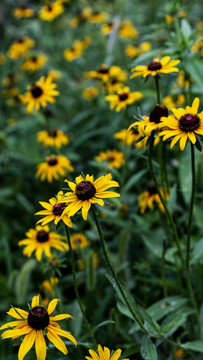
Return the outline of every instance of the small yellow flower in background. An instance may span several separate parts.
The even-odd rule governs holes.
[[[19,95],[19,89],[16,87],[12,87],[2,90],[2,92],[1,92],[3,97],[17,97],[15,96]]]
[[[0,65],[4,64],[6,59],[5,58],[4,54],[0,52]]]
[[[62,155],[51,155],[47,157],[46,156],[46,161],[37,165],[37,168],[36,177],[39,177],[41,181],[44,181],[46,178],[48,182],[52,182],[54,180],[59,180],[60,176],[65,177],[67,174],[66,170],[73,172],[74,170],[69,159],[66,156]]]
[[[197,40],[193,45],[191,48],[191,52],[201,51],[200,52],[201,56],[203,56],[203,40],[199,39],[201,40]]]
[[[26,36],[27,37],[20,38],[17,40],[13,42],[8,51],[8,54],[11,59],[16,60],[25,55],[28,51],[30,49],[35,45],[35,42],[33,40]]]
[[[127,75],[126,71],[122,70],[119,66],[112,66],[110,69],[106,64],[102,64],[96,71],[91,71],[85,74],[89,78],[93,78],[102,80],[105,83],[109,82],[112,80],[122,82],[126,80],[127,79]]]
[[[37,212],[35,215],[40,215],[44,216],[36,223],[41,223],[42,225],[43,226],[50,222],[54,221],[54,224],[57,225],[61,219],[67,226],[72,227],[72,223],[67,213],[64,216],[64,210],[67,205],[63,202],[62,202],[58,199],[61,198],[63,194],[63,191],[59,191],[56,198],[54,197],[53,196],[50,200],[49,198],[49,203],[43,201],[39,202],[40,204],[44,209]]]
[[[108,17],[108,13],[104,12],[94,11],[89,15],[88,20],[88,22],[91,23],[100,23],[106,21]]]
[[[99,92],[98,93],[98,89],[92,86],[90,86],[83,90],[83,97],[87,100],[91,100],[97,96]]]
[[[142,93],[137,91],[135,92],[130,92],[130,91],[129,87],[125,87],[120,89],[117,91],[117,94],[111,95],[109,95],[105,97],[106,101],[110,101],[110,109],[113,110],[116,106],[116,112],[119,112],[128,105],[130,105],[136,101],[138,101],[143,97]]]
[[[41,106],[46,108],[47,102],[54,103],[55,103],[55,99],[54,97],[59,95],[59,92],[55,89],[57,85],[56,84],[52,82],[52,78],[48,76],[47,77],[43,76],[39,79],[39,80],[27,88],[30,90],[24,94],[20,96],[21,100],[24,104],[27,104],[27,111],[30,115],[32,113],[34,109],[39,110]]]
[[[84,357],[88,360],[118,360],[118,359],[121,355],[122,351],[121,349],[117,349],[113,354],[112,356],[111,356],[109,348],[106,347],[105,346],[103,350],[101,345],[98,345],[98,354],[93,350],[90,349],[89,352],[90,356],[86,356]],[[128,359],[122,359],[125,360],[130,360]]]
[[[57,0],[53,2],[50,2],[42,7],[39,12],[39,18],[44,21],[52,21],[62,13],[64,12],[64,8],[61,1],[57,1]]]
[[[128,129],[122,129],[122,130],[114,134],[114,138],[119,140],[124,144],[128,146],[129,146],[133,143],[137,141],[141,136],[141,135],[138,131],[134,130],[129,131]]]
[[[77,58],[81,57],[83,53],[83,50],[88,47],[91,42],[91,38],[87,36],[82,40],[75,40],[72,47],[64,50],[64,58],[68,61],[72,61],[76,59]]]
[[[150,42],[145,42],[141,43],[138,47],[136,47],[132,45],[128,45],[125,50],[125,54],[130,57],[133,58],[137,56],[142,54],[151,50],[151,46]]]
[[[103,24],[101,28],[101,31],[103,35],[108,35],[112,32],[113,28],[113,22],[108,22],[110,23]]]
[[[174,356],[179,358],[183,358],[188,356],[188,355],[185,350],[184,350],[180,348],[179,348],[174,352]]]
[[[95,269],[98,265],[100,261],[99,257],[98,257],[97,253],[94,252],[92,258],[92,264]],[[77,263],[79,270],[84,270],[85,268],[85,264],[84,260],[80,259],[77,262]]]
[[[88,7],[86,7],[82,10],[78,10],[74,18],[72,18],[69,24],[70,24],[70,26],[74,28],[75,27],[88,20],[88,19],[92,12],[92,9]]]
[[[37,140],[38,142],[43,144],[46,147],[54,147],[54,146],[59,149],[62,145],[66,145],[69,144],[69,137],[63,131],[55,129],[51,129],[50,131],[41,131],[37,133]]]
[[[73,250],[80,248],[83,248],[89,246],[90,243],[86,236],[82,233],[77,233],[75,234],[74,234],[70,236],[71,246]]]
[[[190,84],[190,82],[186,73],[182,70],[181,70],[178,75],[174,84],[172,90],[180,90],[178,91],[182,90],[182,91],[188,88],[189,88]]]
[[[106,162],[109,168],[120,168],[124,163],[124,155],[123,153],[116,150],[108,150],[106,151],[101,151],[97,157],[96,155],[96,160],[99,162]]]
[[[27,312],[19,308],[11,307],[7,314],[18,320],[10,322],[1,326],[0,330],[6,330],[1,336],[3,339],[12,338],[12,340],[24,336],[23,340],[20,346],[18,354],[18,359],[23,360],[26,354],[29,352],[33,345],[35,345],[36,356],[37,360],[46,360],[46,346],[45,335],[51,343],[65,355],[69,352],[65,344],[60,337],[65,337],[77,346],[77,341],[69,332],[62,330],[60,326],[57,322],[69,318],[74,319],[70,314],[62,314],[54,316],[50,316],[54,311],[59,299],[53,299],[49,304],[47,309],[43,306],[40,305],[39,295],[33,297],[30,310]]]
[[[175,100],[172,95],[171,97],[170,95],[163,98],[162,101],[165,106],[170,110],[175,107],[178,106],[183,105],[181,104],[185,103],[185,96],[182,94],[180,94],[176,96],[176,100]]]
[[[130,20],[125,20],[125,22],[124,20],[119,28],[119,34],[122,38],[126,38],[129,39],[134,38],[138,36],[138,32],[136,28],[134,26]]]
[[[169,115],[166,119],[165,117],[161,118],[162,126],[167,128],[161,132],[159,136],[163,136],[164,141],[171,137],[173,137],[170,147],[171,149],[179,140],[180,150],[184,150],[188,139],[194,144],[196,143],[197,139],[196,135],[203,135],[203,112],[198,114],[199,102],[199,98],[195,98],[193,102],[191,107],[187,105],[185,109],[181,108],[178,109],[174,108],[171,109],[173,115]]]
[[[2,84],[5,86],[10,86],[12,85],[20,79],[20,75],[15,73],[10,73],[10,74],[6,76],[6,77],[2,79]]]
[[[170,25],[174,20],[174,17],[171,15],[166,15],[165,17],[166,23]]]
[[[34,10],[30,8],[25,5],[15,9],[14,12],[14,16],[17,18],[28,18],[33,16],[34,14]]]
[[[54,69],[50,70],[49,71],[47,77],[49,77],[52,81],[53,82],[59,79],[60,77],[61,79],[62,73],[60,71],[56,70],[52,70]]]
[[[32,56],[26,59],[21,65],[21,69],[25,71],[33,72],[38,70],[39,69],[40,69],[45,65],[47,61],[47,57],[42,55],[35,55],[37,56]]]
[[[166,56],[161,59],[161,60],[157,58],[154,58],[152,62],[150,62],[147,66],[143,66],[141,65],[137,66],[130,71],[134,72],[134,74],[130,77],[131,79],[138,76],[143,76],[144,78],[150,75],[155,76],[160,73],[165,74],[167,74],[173,72],[177,72],[180,70],[179,69],[175,67],[180,61],[181,60],[171,60],[170,56]]]
[[[73,216],[82,208],[82,215],[84,220],[87,220],[87,216],[92,204],[98,204],[104,206],[103,198],[108,198],[119,197],[120,194],[110,191],[105,191],[112,187],[119,187],[118,182],[112,180],[112,176],[110,173],[105,176],[100,177],[94,181],[93,176],[87,174],[84,179],[81,175],[75,178],[76,183],[65,180],[72,191],[65,193],[65,196],[60,196],[60,201],[66,203],[67,207],[64,210],[64,214],[68,213],[69,216]]]
[[[66,243],[60,240],[64,237],[54,232],[50,232],[49,226],[47,225],[43,226],[39,225],[36,225],[35,229],[31,228],[26,233],[26,238],[18,242],[19,247],[20,246],[25,246],[23,253],[26,256],[31,257],[32,253],[35,252],[36,259],[39,261],[43,260],[42,259],[42,254],[44,253],[48,258],[51,257],[51,247],[52,247],[60,251],[67,251],[68,247]]]
[[[57,283],[58,283],[59,279],[56,277],[50,277],[50,280],[44,280],[39,286],[39,292],[41,297],[42,303],[42,305],[48,305],[49,301],[49,299],[45,296],[48,295],[48,298],[49,296],[54,294],[54,288]]]
[[[154,203],[156,204],[161,212],[163,212],[165,211],[154,184],[149,184],[147,190],[139,195],[138,199],[138,203],[140,207],[140,210],[141,214],[144,214],[147,209],[153,210],[154,208]],[[169,192],[165,191],[165,196],[166,202],[168,199],[168,193]],[[164,194],[163,189],[160,189],[161,194],[164,198]]]

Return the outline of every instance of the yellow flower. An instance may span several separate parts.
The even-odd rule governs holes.
[[[97,157],[96,158],[97,161],[100,162],[107,162],[109,168],[119,168],[123,165],[124,161],[124,154],[121,152],[116,151],[118,150],[108,150],[106,151],[101,151]]]
[[[47,57],[42,55],[35,55],[37,56],[32,56],[26,59],[21,65],[21,69],[25,71],[33,72],[37,70],[42,68],[45,64],[47,61]]]
[[[38,164],[37,168],[36,177],[39,177],[41,181],[44,181],[46,178],[48,182],[52,182],[54,178],[54,180],[58,180],[60,179],[59,175],[63,177],[67,176],[66,170],[67,170],[73,173],[74,169],[71,164],[69,159],[66,156],[62,155],[52,155],[47,157],[46,156],[46,161],[40,164]]]
[[[5,62],[5,58],[4,54],[0,52],[0,65],[4,64]]]
[[[139,101],[143,96],[140,92],[132,92],[131,94],[129,87],[126,87],[119,89],[115,95],[109,95],[104,98],[108,101],[110,101],[110,108],[111,110],[115,108],[116,106],[116,111],[119,112],[128,105],[129,105],[135,102],[135,101]]]
[[[138,32],[136,28],[134,26],[130,20],[125,20],[127,21],[123,21],[119,29],[119,35],[124,38],[131,39],[129,38],[134,38],[138,36]]]
[[[182,105],[185,101],[185,96],[183,94],[179,94],[179,96],[178,94],[175,101],[173,97],[174,96],[167,96],[162,99],[163,105],[164,103],[169,110],[170,110],[175,107],[178,106]]]
[[[94,78],[102,80],[105,84],[108,81],[117,81],[122,82],[126,80],[127,76],[126,72],[123,70],[118,66],[112,66],[110,69],[106,64],[102,64],[100,68],[95,71],[91,71],[86,74],[88,78]]]
[[[88,18],[88,22],[93,23],[100,23],[106,21],[108,17],[108,14],[105,12],[93,11],[95,12],[92,12]]]
[[[117,349],[113,354],[111,357],[109,348],[106,347],[105,346],[103,350],[101,345],[98,345],[98,354],[93,350],[89,349],[90,356],[88,356],[84,357],[88,360],[118,360],[122,352],[122,350],[121,349]],[[125,360],[130,360],[128,359],[122,359]]]
[[[138,199],[138,203],[140,207],[140,211],[143,215],[148,207],[151,210],[155,209],[154,208],[154,203],[156,203],[160,211],[163,212],[165,211],[156,189],[155,185],[153,184],[149,184],[147,191],[144,192],[139,195]],[[168,194],[169,193],[165,192],[166,202],[168,199]],[[164,198],[164,194],[163,189],[160,189],[161,194]]]
[[[33,47],[35,43],[34,42],[33,40],[28,37],[23,37],[25,38],[20,38],[17,40],[13,42],[8,51],[8,56],[14,60],[16,60],[23,56],[27,53],[29,49]]]
[[[44,280],[39,286],[39,291],[42,302],[42,305],[48,305],[49,301],[48,298],[49,296],[54,294],[54,288],[57,283],[58,283],[59,279],[56,277],[50,277],[50,280]]]
[[[189,355],[185,352],[186,351],[180,348],[179,348],[174,352],[174,356],[180,358],[188,357],[186,356]]]
[[[170,25],[174,20],[174,17],[171,15],[166,15],[165,17],[166,23]]]
[[[19,89],[15,87],[12,87],[2,90],[2,96],[5,97],[16,97],[19,93]]]
[[[59,149],[62,145],[66,145],[69,144],[69,138],[63,131],[54,129],[49,130],[51,131],[41,131],[37,133],[37,140],[38,142],[43,144],[46,147],[52,147],[54,146]]]
[[[33,16],[34,14],[34,10],[30,8],[29,9],[26,5],[15,9],[14,12],[14,16],[17,18],[28,18]]]
[[[122,143],[128,146],[129,146],[133,143],[137,141],[141,136],[141,134],[137,131],[134,130],[128,131],[128,129],[122,129],[122,130],[114,134],[114,138],[120,140],[121,140]]]
[[[92,87],[89,87],[83,90],[83,97],[87,100],[91,100],[98,95],[98,91],[97,88],[90,86]]]
[[[101,30],[103,35],[108,35],[112,32],[113,28],[113,22],[110,22],[106,24],[103,24]]]
[[[140,44],[139,47],[136,47],[132,45],[128,45],[125,50],[125,54],[130,57],[133,58],[137,56],[143,54],[141,53],[147,52],[151,50],[151,44],[148,42],[144,42]]]
[[[191,107],[187,105],[185,109],[181,108],[177,109],[176,108],[172,108],[173,115],[169,115],[166,119],[164,116],[161,120],[163,127],[167,128],[159,134],[162,136],[164,141],[171,137],[173,137],[170,147],[171,149],[179,140],[180,150],[184,150],[186,143],[188,139],[195,145],[197,139],[195,135],[203,135],[203,112],[198,114],[199,98],[195,98],[193,102]]]
[[[73,250],[80,248],[82,248],[87,247],[90,243],[85,235],[81,233],[77,233],[75,234],[74,234],[70,236],[71,246]]]
[[[62,236],[54,232],[50,232],[48,225],[44,226],[38,225],[37,224],[35,229],[31,228],[26,233],[26,238],[18,242],[19,247],[20,246],[25,246],[23,253],[26,256],[31,257],[32,254],[35,250],[35,255],[37,260],[40,261],[42,260],[42,254],[45,253],[47,257],[51,257],[52,256],[51,251],[51,247],[52,247],[60,251],[66,251],[68,248],[67,244],[62,241],[61,240]]]
[[[177,72],[180,70],[179,69],[175,67],[180,61],[181,60],[169,60],[172,59],[168,56],[164,56],[160,61],[158,58],[154,58],[152,62],[150,62],[147,66],[143,66],[141,65],[137,66],[130,71],[135,72],[130,78],[133,78],[142,75],[144,78],[150,75],[155,76],[160,73],[167,74],[173,72]]]
[[[71,27],[75,27],[79,25],[79,24],[84,22],[87,21],[87,20],[91,14],[92,13],[92,9],[88,7],[84,8],[81,12],[81,10],[77,11],[77,12],[75,17],[71,19],[70,23],[69,23]]]
[[[39,17],[41,20],[48,21],[52,21],[62,13],[64,12],[64,8],[61,2],[56,0],[55,2],[50,2],[46,5],[45,5],[40,9],[39,13]]]
[[[68,184],[72,192],[65,193],[65,196],[60,196],[60,201],[66,203],[67,207],[64,210],[64,214],[68,213],[69,216],[73,216],[82,208],[82,215],[84,220],[88,220],[87,219],[88,212],[92,204],[98,204],[104,207],[104,201],[101,199],[106,198],[119,197],[120,194],[110,191],[105,191],[112,187],[119,187],[119,184],[115,181],[111,180],[112,176],[110,173],[105,176],[100,177],[94,181],[93,177],[88,174],[84,179],[81,175],[75,178],[76,183],[65,180]]]
[[[47,102],[54,103],[55,103],[55,99],[54,97],[59,95],[59,92],[55,89],[57,85],[56,84],[52,82],[52,78],[48,76],[49,77],[42,76],[37,82],[30,86],[28,87],[29,91],[25,93],[26,94],[20,96],[22,102],[26,104],[27,104],[27,110],[30,114],[33,112],[34,108],[38,111],[41,107],[39,106],[46,107],[47,103]]]
[[[61,219],[67,226],[72,227],[72,223],[67,213],[65,216],[63,212],[66,206],[67,205],[63,202],[59,201],[59,197],[63,196],[63,191],[59,191],[57,195],[57,198],[51,197],[53,198],[49,199],[49,203],[45,202],[39,202],[40,204],[45,210],[42,210],[34,214],[37,215],[43,215],[43,219],[42,217],[37,223],[42,223],[43,226],[52,221],[54,221],[54,224],[57,225]]]
[[[203,56],[203,40],[197,40],[199,41],[195,42],[191,48],[191,52],[201,51],[200,52],[201,56]]]
[[[72,48],[68,48],[64,50],[64,57],[67,61],[71,62],[76,59],[82,56],[82,52],[83,50],[81,46],[80,45],[76,46],[76,44],[74,47],[74,44]]]
[[[62,74],[60,71],[56,70],[49,70],[48,75],[47,75],[53,82],[60,78],[61,78]]]
[[[7,330],[1,335],[3,339],[12,338],[12,340],[24,336],[23,340],[20,346],[17,359],[22,360],[35,343],[35,348],[37,360],[46,360],[46,346],[45,335],[51,343],[65,355],[68,353],[68,349],[60,337],[65,337],[77,346],[77,341],[69,332],[62,330],[60,326],[57,322],[64,319],[70,318],[74,319],[70,314],[62,314],[54,316],[51,316],[59,300],[60,299],[53,299],[49,304],[47,309],[43,306],[40,305],[39,296],[33,296],[30,310],[27,312],[19,308],[12,308],[7,312],[7,314],[18,320],[7,323],[1,326],[0,330]]]
[[[2,79],[2,83],[4,86],[8,86],[12,85],[20,79],[20,76],[18,74],[14,73],[10,73],[10,74],[6,76],[6,77]]]

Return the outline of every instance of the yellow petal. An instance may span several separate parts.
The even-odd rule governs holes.
[[[71,319],[75,320],[74,317],[68,314],[59,314],[61,315],[57,315],[55,316],[50,318],[51,322],[53,319],[53,321],[57,321],[62,320],[68,318],[73,318]]]
[[[76,345],[74,346],[77,346],[77,342],[75,338],[69,333],[57,327],[54,327],[50,325],[49,328],[50,329],[51,327],[51,331],[52,330],[60,336],[66,337],[68,339]]]
[[[60,299],[54,299],[49,303],[47,311],[49,315],[51,315],[55,309],[55,308],[57,304],[59,300],[60,302]]]
[[[12,308],[6,313],[9,315],[17,319],[27,319],[28,315],[29,314],[25,311],[21,309],[17,308]]]
[[[180,140],[180,147],[181,151],[183,151],[185,147],[188,136],[187,134],[186,134],[182,136]]]
[[[48,327],[47,337],[54,345],[57,349],[59,349],[62,353],[66,355],[68,352],[68,351],[65,344],[64,343],[58,335]]]
[[[110,360],[116,360],[120,357],[122,350],[121,349],[117,349],[112,356]]]
[[[192,113],[195,114],[197,114],[199,106],[199,98],[196,97],[193,102],[192,105],[191,110],[192,108]]]
[[[43,335],[42,330],[38,330],[36,331],[35,348],[37,359],[38,360],[45,360],[46,358],[46,343]]]
[[[24,357],[32,347],[35,341],[37,332],[35,331],[37,330],[31,330],[29,334],[28,332],[27,336],[26,334],[20,346],[18,354],[18,358],[19,360],[23,360]]]

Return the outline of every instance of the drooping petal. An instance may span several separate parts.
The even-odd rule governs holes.
[[[38,360],[45,360],[46,358],[46,343],[43,335],[42,330],[38,330],[36,331],[35,348],[37,359]]]
[[[66,355],[68,352],[68,350],[66,346],[59,336],[53,331],[48,327],[47,337],[50,341],[51,342],[53,343],[56,348],[60,350],[60,351]]]
[[[29,351],[32,347],[35,341],[37,332],[34,329],[31,331],[26,335],[25,336],[20,346],[18,354],[18,358],[19,360],[23,360],[24,357]]]
[[[9,315],[17,319],[27,319],[28,315],[28,312],[25,311],[21,309],[17,308],[12,308],[6,313]]]
[[[75,344],[75,346],[77,346],[77,342],[75,338],[69,333],[65,331],[60,328],[54,327],[50,325],[49,326],[49,330],[51,327],[51,331],[52,330],[57,334],[60,336],[65,337]]]
[[[82,215],[84,220],[87,220],[88,211],[89,211],[91,204],[91,202],[89,201],[84,201],[84,204],[82,208]]]
[[[59,300],[60,302],[60,299],[54,299],[49,303],[47,311],[49,315],[51,315],[55,309],[55,308],[57,304]]]

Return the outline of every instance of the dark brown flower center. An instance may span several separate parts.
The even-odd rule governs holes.
[[[58,162],[57,158],[53,156],[54,157],[49,157],[48,162],[49,165],[52,166],[56,165]]]
[[[24,41],[24,39],[22,38],[20,38],[15,41],[18,43],[23,43]]]
[[[126,100],[127,98],[128,100],[128,93],[121,93],[119,96],[119,100],[122,101]]]
[[[109,70],[108,66],[101,66],[97,71],[98,73],[103,74],[108,74],[109,72]]]
[[[107,158],[108,161],[110,162],[115,160],[115,157],[113,155],[109,155]]]
[[[119,81],[115,78],[112,78],[111,83],[113,85],[117,84],[118,82]]]
[[[74,240],[75,244],[79,244],[83,241],[79,238],[77,238]]]
[[[40,306],[35,306],[29,311],[28,318],[28,325],[34,329],[39,330],[44,330],[49,324],[49,316],[46,309],[44,307]]]
[[[32,85],[31,89],[31,93],[34,98],[38,98],[42,95],[43,91],[41,88],[42,87],[40,87],[35,84],[33,85]]]
[[[168,117],[168,110],[166,106],[162,105],[156,105],[155,107],[150,114],[149,119],[150,122],[153,122],[157,124],[160,123],[160,122],[161,117]]]
[[[58,203],[52,210],[53,214],[56,216],[61,215],[66,206],[66,204],[64,203]]]
[[[81,181],[76,187],[76,194],[78,199],[81,200],[87,200],[91,198],[95,195],[96,191],[96,190],[93,184],[89,181]]]
[[[48,4],[47,9],[50,13],[52,11],[52,7],[53,6],[49,5]]]
[[[45,230],[41,230],[37,232],[37,241],[41,243],[43,243],[47,241],[48,241],[49,237],[48,231],[47,233]]]
[[[179,120],[179,128],[183,131],[190,132],[188,131],[193,131],[199,128],[200,124],[200,119],[197,115],[191,114],[187,114],[182,116],[181,116]]]
[[[34,56],[31,58],[32,62],[36,63],[37,62],[37,58],[38,57]]]
[[[50,135],[55,138],[57,135],[57,130],[55,129],[51,129],[50,131]]]
[[[157,192],[156,188],[154,184],[149,184],[147,190],[151,196],[152,195],[157,194]]]
[[[161,63],[156,61],[153,61],[147,66],[148,70],[153,71],[160,70],[162,67]]]

